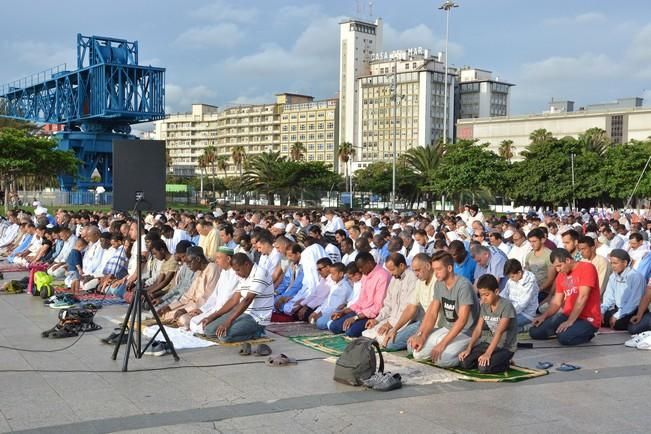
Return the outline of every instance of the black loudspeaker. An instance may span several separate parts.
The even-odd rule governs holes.
[[[166,206],[166,198],[165,187],[166,181],[165,142],[157,140],[113,140],[113,209],[122,211],[139,210],[164,210]]]

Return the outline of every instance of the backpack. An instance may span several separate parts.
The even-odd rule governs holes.
[[[362,385],[362,380],[366,380],[377,372],[384,373],[384,361],[377,340],[361,337],[354,340],[348,344],[341,355],[336,362],[334,380],[341,383],[357,386]],[[379,369],[376,369],[376,351],[380,361]]]
[[[42,271],[39,271],[34,274],[34,282],[36,289],[32,288],[32,294],[35,296],[40,295],[41,298],[46,299],[50,297],[54,294],[54,290],[52,286],[53,277]]]

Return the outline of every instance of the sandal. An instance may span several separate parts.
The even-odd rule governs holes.
[[[286,366],[292,364],[297,364],[296,359],[287,356],[283,354],[278,355],[269,357],[266,362],[266,365],[272,367],[279,367]]]
[[[246,356],[251,355],[251,344],[247,342],[248,343],[242,343],[240,346],[239,354],[242,356]]]
[[[260,344],[255,348],[254,353],[258,356],[269,356],[272,352],[272,350],[268,345],[264,344]]]
[[[56,330],[49,334],[49,338],[57,339],[60,338],[65,338],[78,336],[78,332],[73,328],[72,327],[64,326],[63,328]]]
[[[554,363],[550,362],[540,361],[542,362],[538,362],[536,366],[537,369],[545,370],[550,368],[554,365],[552,364]]]
[[[565,372],[569,372],[581,369],[581,367],[567,363],[563,363],[558,367],[555,369],[558,371]]]

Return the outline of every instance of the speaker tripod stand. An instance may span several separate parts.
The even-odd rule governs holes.
[[[132,348],[136,357],[139,360],[151,345],[152,345],[159,333],[162,333],[165,342],[175,361],[179,361],[179,358],[170,339],[152,302],[150,295],[142,289],[141,244],[141,211],[139,207],[143,200],[143,195],[136,193],[137,228],[136,253],[138,255],[137,262],[137,280],[134,295],[128,309],[122,324],[118,338],[113,352],[112,359],[116,360],[125,333],[128,334],[122,369],[123,373],[128,370],[128,364],[131,350]],[[158,326],[158,330],[144,347],[142,347],[142,318],[143,302],[146,302],[148,309],[152,314]]]

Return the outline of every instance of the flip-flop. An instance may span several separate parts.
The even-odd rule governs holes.
[[[239,354],[242,356],[246,356],[251,355],[251,344],[247,342],[246,343],[242,343],[240,346]]]
[[[272,350],[268,345],[264,344],[261,344],[257,345],[254,351],[254,353],[258,356],[269,356],[272,352]]]
[[[277,367],[286,366],[292,364],[297,364],[296,359],[287,356],[283,354],[278,355],[269,357],[266,362],[266,365],[272,367]]]
[[[581,369],[581,367],[567,363],[563,363],[558,367],[555,369],[558,371],[565,372],[569,372]]]
[[[536,366],[537,369],[545,370],[550,368],[554,365],[552,362],[540,361],[542,362],[538,362]]]

